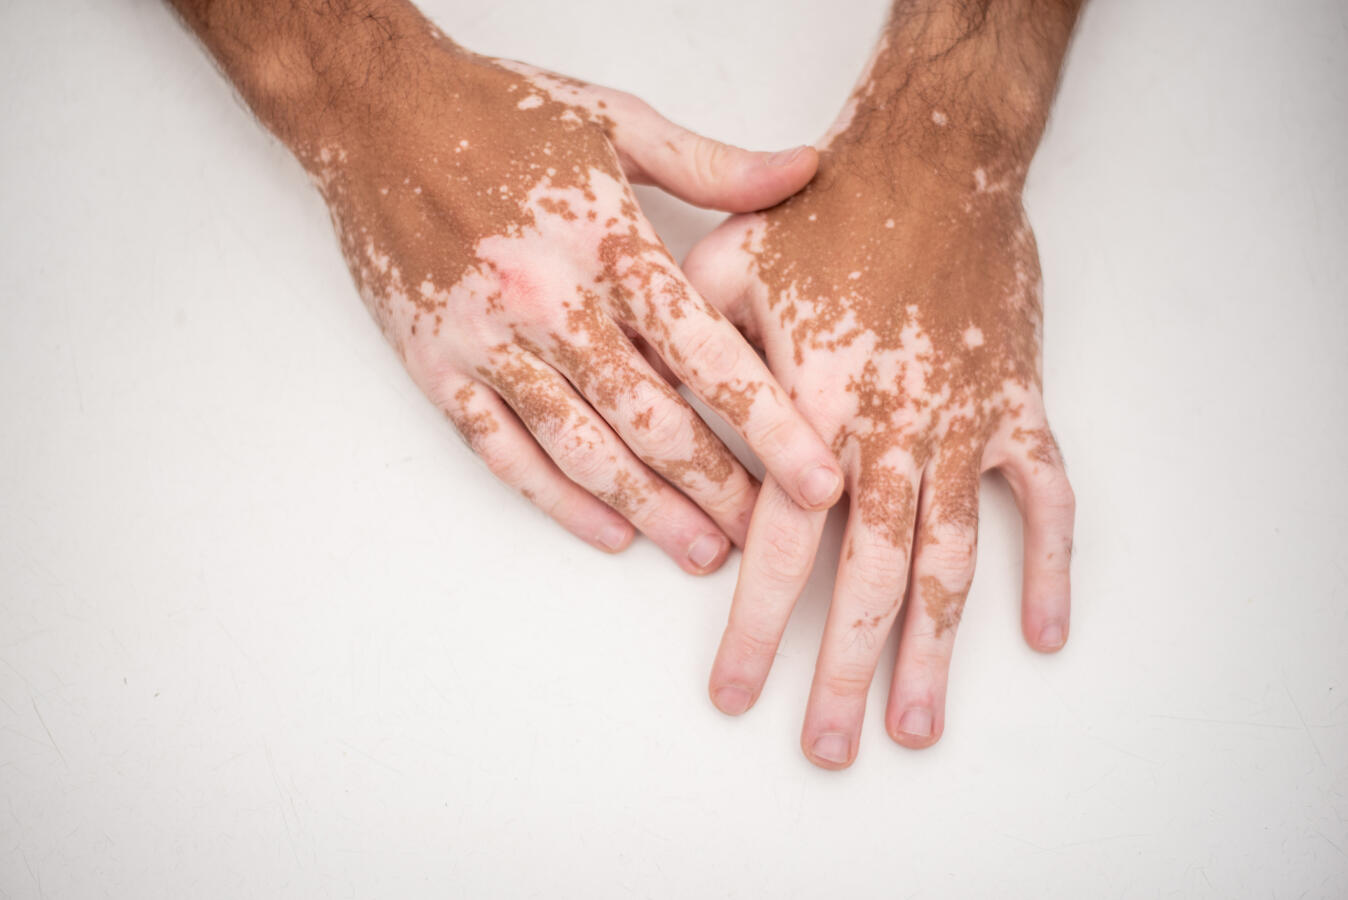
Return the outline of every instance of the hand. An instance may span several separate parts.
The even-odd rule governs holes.
[[[817,157],[809,148],[770,156],[716,144],[671,124],[633,96],[463,51],[404,2],[373,3],[380,14],[343,23],[343,13],[308,12],[302,52],[289,45],[256,56],[283,60],[259,75],[256,61],[236,66],[260,116],[290,145],[316,182],[329,206],[346,260],[361,294],[418,385],[447,415],[492,471],[586,541],[611,552],[627,546],[635,524],[690,573],[710,572],[745,535],[758,485],[638,348],[647,350],[739,432],[796,501],[824,509],[841,495],[841,473],[832,456],[738,332],[693,290],[637,206],[629,181],[654,183],[693,203],[741,212],[773,204],[802,186],[814,172]],[[285,53],[306,57],[288,66]]]
[[[949,98],[949,72],[933,73],[908,55],[881,50],[821,157],[819,175],[805,190],[769,212],[733,217],[695,247],[685,265],[693,283],[765,351],[771,369],[843,463],[851,505],[834,592],[802,732],[803,752],[821,767],[844,768],[855,756],[869,684],[905,593],[909,596],[885,721],[890,735],[906,747],[930,746],[943,731],[947,679],[955,633],[974,570],[980,472],[996,468],[1008,478],[1024,516],[1023,631],[1033,648],[1058,650],[1067,637],[1073,496],[1045,416],[1039,369],[1041,294],[1037,250],[1019,198],[1028,157],[1010,137],[995,146],[970,137],[976,118],[965,103]],[[803,511],[769,476],[757,502],[729,620],[709,681],[714,703],[725,712],[737,715],[754,702],[762,688],[792,607],[811,568],[827,513]],[[905,38],[888,44],[906,48],[917,41]]]

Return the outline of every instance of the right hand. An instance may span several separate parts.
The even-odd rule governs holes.
[[[625,548],[636,525],[688,572],[707,573],[723,563],[731,542],[743,544],[758,484],[642,353],[648,351],[739,432],[794,501],[811,510],[827,508],[841,495],[842,470],[737,330],[694,291],[638,207],[629,181],[653,183],[692,203],[734,212],[768,207],[795,192],[812,177],[818,160],[810,148],[776,155],[746,152],[688,133],[630,95],[465,52],[425,22],[421,35],[391,43],[385,52],[399,56],[335,95],[340,108],[295,149],[329,205],[347,262],[363,298],[419,387],[440,407],[493,472],[579,537],[608,552]]]

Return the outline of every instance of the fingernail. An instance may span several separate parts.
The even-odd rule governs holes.
[[[813,746],[813,754],[818,758],[825,761],[841,764],[848,762],[850,754],[850,741],[848,737],[839,733],[827,733],[817,738]]]
[[[610,524],[603,527],[598,536],[598,542],[607,549],[615,552],[622,549],[627,539],[627,528],[617,524]]]
[[[802,477],[799,484],[801,496],[812,506],[820,506],[830,501],[834,496],[840,485],[840,480],[838,475],[830,469],[821,465],[813,468]]]
[[[930,737],[932,730],[932,716],[929,710],[922,708],[911,708],[903,713],[898,725],[898,731],[911,736],[925,738]]]
[[[1039,636],[1039,645],[1044,648],[1055,649],[1061,647],[1064,642],[1064,632],[1061,624],[1057,622],[1051,622],[1043,627]]]
[[[716,691],[714,696],[715,704],[719,710],[729,715],[738,715],[744,712],[749,706],[752,698],[750,693],[745,689],[735,686],[725,686]]]
[[[806,147],[803,145],[792,149],[780,151],[773,153],[766,157],[765,162],[768,166],[781,167],[789,165],[805,151]]]
[[[688,558],[697,568],[704,569],[711,565],[726,547],[726,539],[716,535],[707,534],[696,539],[690,547],[688,553]]]

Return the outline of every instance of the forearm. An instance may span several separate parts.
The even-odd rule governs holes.
[[[852,99],[852,105],[839,145],[853,141],[897,147],[942,169],[979,159],[1024,169],[1043,132],[1063,59],[1083,0],[896,0],[880,42]]]
[[[405,52],[440,37],[430,24],[407,0],[167,0],[201,41],[260,121],[292,148],[320,140],[324,135],[344,128],[373,102],[371,94],[381,84],[414,81],[416,60],[425,54]]]

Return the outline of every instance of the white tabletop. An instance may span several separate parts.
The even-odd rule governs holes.
[[[881,727],[891,653],[882,664],[855,767],[839,774],[812,767],[797,742],[834,567],[822,562],[792,623],[762,700],[739,721],[718,714],[704,692],[739,558],[709,578],[685,576],[645,541],[615,559],[586,548],[490,477],[406,378],[350,287],[320,200],[284,150],[256,125],[170,14],[154,0],[9,0],[0,11],[0,897],[1344,897],[1348,891],[1348,536],[1344,466],[1348,417],[1348,13],[1341,1],[1097,0],[1085,14],[1027,195],[1047,274],[1046,393],[1079,500],[1072,642],[1057,658],[1033,654],[1018,635],[1019,521],[1004,484],[985,479],[979,572],[959,636],[944,740],[921,753],[895,746]],[[776,148],[815,139],[841,104],[881,23],[885,0],[688,0],[675,4],[439,1],[424,6],[461,43],[634,91],[686,125],[747,146]],[[651,217],[680,255],[719,218],[643,190]]]

